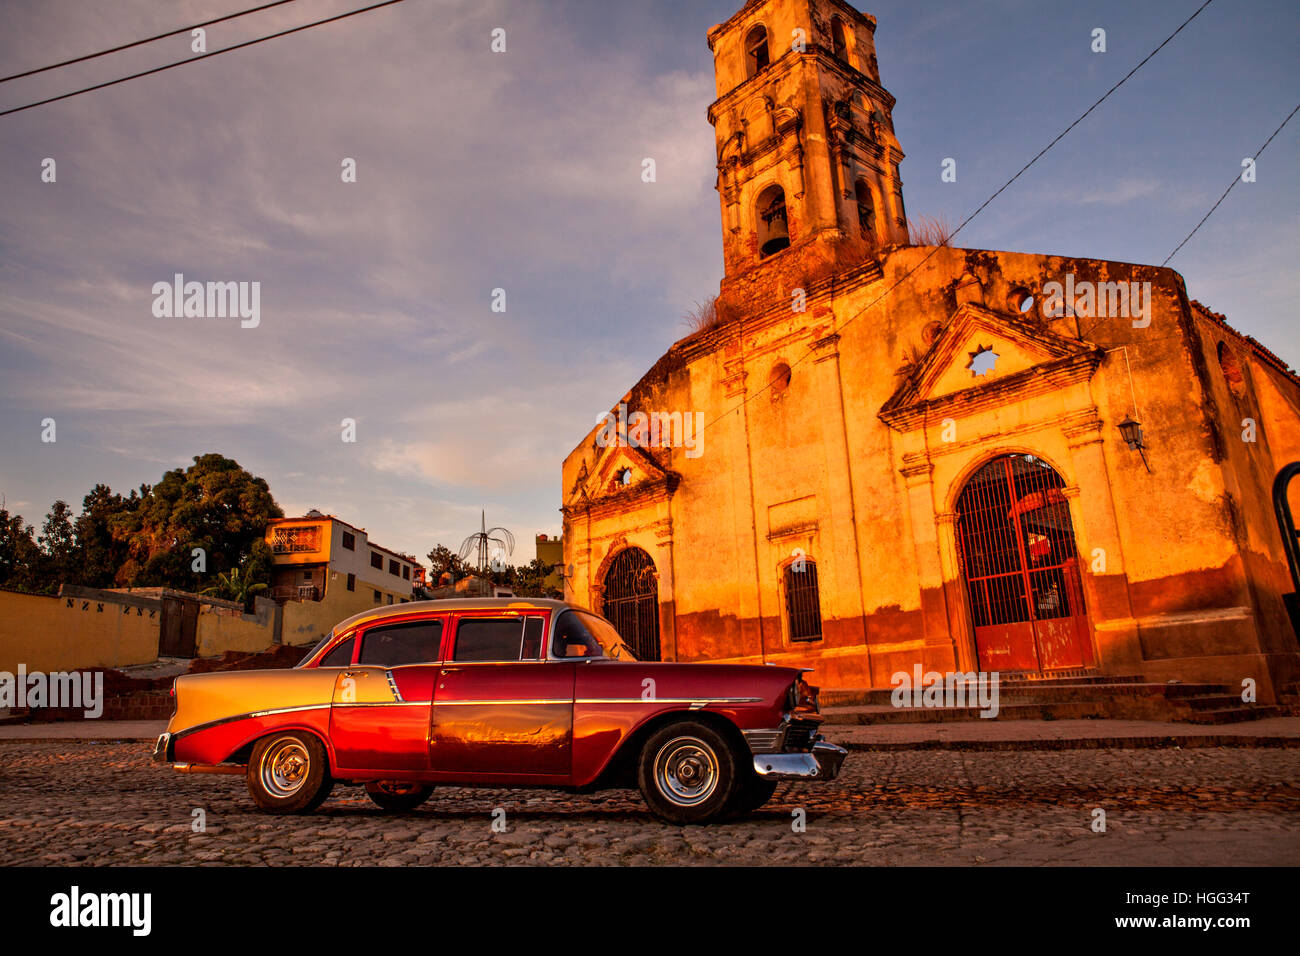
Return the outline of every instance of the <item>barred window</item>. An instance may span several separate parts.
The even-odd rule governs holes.
[[[815,563],[805,558],[790,564],[784,570],[785,601],[790,641],[815,641],[821,639],[822,633],[817,568]]]

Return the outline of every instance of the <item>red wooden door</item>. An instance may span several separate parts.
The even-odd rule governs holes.
[[[1091,666],[1094,660],[1069,509],[1060,477],[1046,463],[1029,455],[1008,455],[989,462],[971,477],[959,500],[957,534],[961,567],[967,590],[980,669],[986,671],[1049,671]]]

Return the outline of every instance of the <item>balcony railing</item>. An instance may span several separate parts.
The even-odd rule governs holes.
[[[305,527],[301,528],[282,528],[273,530],[271,536],[271,547],[273,552],[277,554],[311,552],[319,550],[320,534],[320,529],[316,527]]]
[[[289,600],[309,601],[318,601],[322,599],[321,589],[315,585],[283,585],[270,588],[270,595],[274,600],[281,602]]]

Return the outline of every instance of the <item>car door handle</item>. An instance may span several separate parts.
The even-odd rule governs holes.
[[[458,667],[446,667],[441,669],[440,676],[444,676],[448,674],[462,671],[462,668]]]

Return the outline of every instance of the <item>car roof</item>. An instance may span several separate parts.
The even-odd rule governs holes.
[[[370,609],[357,613],[335,625],[331,634],[337,635],[361,623],[402,617],[413,613],[450,612],[472,610],[548,610],[555,611],[567,609],[586,610],[578,606],[558,599],[509,597],[491,598],[472,598],[416,601]]]

